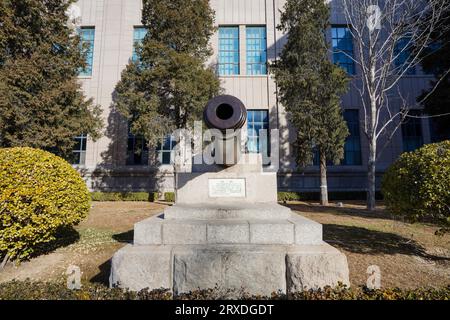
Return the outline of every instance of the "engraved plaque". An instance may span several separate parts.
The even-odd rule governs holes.
[[[245,198],[246,194],[246,186],[245,179],[209,179],[209,196],[212,198]]]

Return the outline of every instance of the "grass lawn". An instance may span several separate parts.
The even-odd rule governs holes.
[[[350,269],[351,284],[357,286],[365,284],[368,276],[366,272],[368,265],[378,265],[382,273],[382,287],[414,288],[421,287],[442,287],[450,284],[450,235],[439,237],[435,236],[436,227],[422,224],[409,224],[394,219],[380,207],[376,213],[370,213],[364,210],[364,205],[349,201],[343,208],[331,207],[324,208],[314,203],[297,202],[287,204],[290,208],[303,215],[324,225],[324,240],[341,250],[347,255]],[[28,278],[35,280],[56,281],[65,281],[65,271],[69,265],[77,265],[82,269],[84,281],[107,283],[110,265],[109,260],[116,251],[127,243],[132,242],[134,223],[161,212],[165,206],[161,204],[142,202],[95,202],[88,218],[76,228],[76,232],[70,242],[48,254],[33,259],[18,266],[10,264],[0,274],[0,282],[16,279],[21,280]]]

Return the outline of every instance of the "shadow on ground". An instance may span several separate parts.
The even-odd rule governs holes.
[[[109,279],[111,268],[111,259],[109,259],[98,267],[99,271],[100,272],[90,279],[90,282],[95,283],[97,283],[105,285],[109,285]],[[113,235],[112,238],[116,241],[120,243],[131,244],[133,243],[134,234],[134,230],[130,230],[125,232]]]
[[[129,230],[129,231],[118,234],[113,235],[112,238],[116,241],[122,243],[132,244],[133,243],[134,235],[134,230]]]
[[[376,219],[399,220],[395,217],[384,210],[378,210],[374,212],[369,210],[353,208],[341,208],[334,206],[323,206],[304,203],[292,204],[284,204],[284,205],[294,211],[305,212],[316,212],[332,214],[337,215],[344,215],[358,217],[363,218]]]
[[[32,258],[51,253],[59,248],[66,247],[79,241],[80,239],[80,235],[77,230],[72,227],[66,227],[59,230],[55,236],[56,240],[38,246],[33,253],[31,257]]]
[[[100,265],[99,268],[99,273],[90,279],[91,284],[92,283],[98,283],[104,285],[109,286],[109,280],[111,268],[111,260],[107,260],[107,261]]]
[[[396,234],[372,230],[360,227],[328,224],[323,225],[324,231],[324,240],[332,245],[349,252],[355,253],[376,255],[377,254],[387,254],[391,255],[398,254],[418,256],[428,260],[439,261],[450,261],[450,258],[431,255],[426,252],[425,248],[415,241]]]

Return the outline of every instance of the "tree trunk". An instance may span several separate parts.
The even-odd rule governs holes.
[[[327,160],[325,155],[321,152],[320,155],[320,170],[321,190],[321,194],[320,198],[322,207],[323,206],[328,206],[329,202],[328,201],[328,197],[327,176]]]
[[[377,143],[375,139],[372,139],[369,144],[369,154],[368,169],[368,173],[367,206],[367,210],[374,211],[376,207],[376,151]]]
[[[0,266],[0,271],[3,270],[9,260],[9,256],[10,257],[7,253],[3,260]]]

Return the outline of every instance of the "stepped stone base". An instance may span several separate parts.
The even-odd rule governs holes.
[[[282,244],[291,245],[297,244],[304,245],[313,245],[322,243],[322,225],[313,221],[297,215],[288,215],[288,219],[284,220],[280,219],[275,220],[255,219],[221,219],[209,220],[183,219],[169,220],[162,215],[139,222],[135,225],[134,234],[134,245],[190,245],[213,244],[265,244],[278,245]]]
[[[134,244],[126,247],[116,253],[112,261],[110,284],[133,290],[153,289],[169,289],[175,294],[187,293],[195,290],[216,288],[255,295],[269,296],[275,292],[288,293],[336,285],[340,282],[349,285],[349,271],[345,255],[322,241],[322,225],[293,213],[290,209],[277,204],[277,185],[276,174],[263,172],[261,155],[245,155],[241,164],[211,172],[203,172],[194,168],[196,172],[177,174],[177,185],[176,204],[160,215],[135,224]],[[246,161],[254,158],[257,162]]]
[[[349,285],[349,274],[346,256],[326,243],[315,245],[168,245],[156,246],[152,245],[136,246],[128,246],[117,252],[112,261],[111,285],[116,285],[138,291],[146,288],[153,289],[169,289],[175,294],[187,293],[195,290],[212,288],[229,289],[250,294],[269,296],[274,292],[287,293],[320,288],[328,285],[335,286],[340,282]]]

